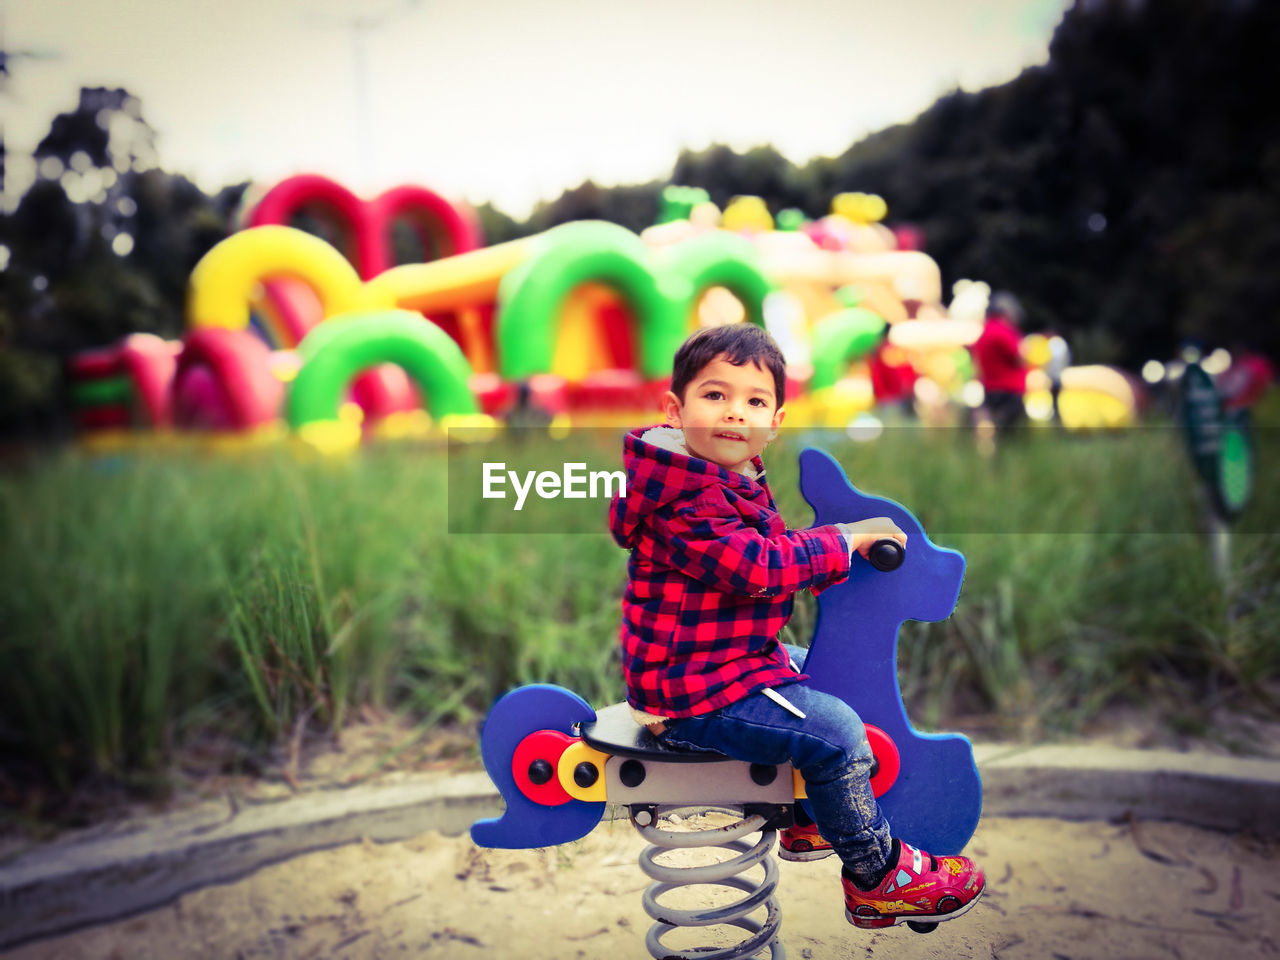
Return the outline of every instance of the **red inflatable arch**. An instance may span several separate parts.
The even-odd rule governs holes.
[[[478,231],[473,221],[456,207],[435,193],[422,187],[403,185],[388,190],[371,202],[375,217],[385,225],[381,235],[387,244],[384,269],[394,265],[393,251],[390,246],[390,225],[398,220],[403,220],[412,224],[417,231],[428,261],[473,250],[480,246]]]
[[[475,249],[479,244],[478,231],[468,216],[437,194],[424,188],[406,185],[393,188],[370,201],[360,199],[343,186],[323,176],[308,174],[288,178],[271,189],[254,208],[249,219],[250,227],[272,224],[289,225],[294,215],[309,209],[319,212],[343,231],[348,254],[362,279],[367,280],[394,265],[391,228],[396,220],[407,220],[417,231],[426,255],[447,256]]]

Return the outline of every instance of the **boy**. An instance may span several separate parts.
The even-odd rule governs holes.
[[[909,920],[950,918],[968,910],[984,889],[983,872],[963,856],[936,859],[892,837],[868,782],[873,758],[861,720],[845,701],[809,688],[792,654],[802,663],[804,650],[783,647],[775,636],[790,617],[795,591],[827,587],[848,577],[855,552],[863,563],[873,542],[888,535],[905,545],[906,536],[888,517],[789,531],[778,513],[759,457],[784,419],[785,360],[769,335],[754,325],[743,323],[697,331],[676,352],[671,389],[662,400],[667,425],[633,431],[623,443],[628,493],[611,504],[610,523],[615,540],[631,550],[620,637],[628,700],[638,720],[672,746],[715,750],[741,761],[771,764],[791,762],[803,775],[819,832],[799,825],[783,832],[781,857],[811,860],[834,853],[840,857],[847,919],[861,927],[882,927]],[[945,915],[922,912],[912,901],[945,888]],[[792,847],[801,837],[817,849],[804,853]]]

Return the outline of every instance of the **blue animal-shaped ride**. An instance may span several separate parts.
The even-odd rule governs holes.
[[[972,836],[981,814],[982,792],[970,742],[960,734],[923,734],[912,728],[902,702],[896,667],[898,630],[904,620],[938,621],[953,613],[964,575],[964,556],[930,542],[917,518],[896,502],[863,494],[851,485],[837,462],[825,452],[808,448],[800,455],[801,489],[819,525],[888,515],[909,537],[898,568],[885,572],[857,562],[848,579],[818,595],[818,624],[804,669],[813,686],[848,701],[866,723],[878,767],[871,785],[897,837],[936,854],[959,853]],[[803,781],[788,768],[764,770],[719,756],[681,752],[662,746],[631,720],[624,703],[598,712],[577,694],[558,686],[537,684],[514,689],[495,703],[483,726],[481,750],[485,766],[507,805],[501,817],[476,821],[470,832],[477,845],[501,848],[534,848],[570,842],[588,834],[602,818],[606,803],[627,804],[632,810],[664,804],[729,803],[775,811],[774,822],[782,824],[804,794]]]

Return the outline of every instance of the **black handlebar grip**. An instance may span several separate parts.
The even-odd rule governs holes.
[[[905,551],[903,547],[897,540],[889,538],[883,538],[874,542],[868,553],[868,558],[873,567],[880,571],[885,572],[896,570],[903,562],[905,558]]]

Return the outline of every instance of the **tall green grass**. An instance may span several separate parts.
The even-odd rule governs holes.
[[[475,722],[502,691],[529,681],[559,682],[598,704],[621,697],[615,641],[626,558],[606,534],[449,534],[445,450],[405,446],[375,449],[338,463],[300,460],[282,451],[218,459],[140,453],[106,459],[70,453],[0,475],[0,762],[69,787],[85,776],[132,777],[161,769],[183,741],[211,730],[234,742],[265,745],[305,723],[338,729],[361,704],[409,710],[424,723]],[[964,433],[900,429],[867,444],[835,443],[831,447],[860,488],[908,504],[937,542],[965,552],[968,572],[956,615],[940,624],[907,624],[899,661],[904,695],[922,726],[961,722],[1009,733],[1075,728],[1111,702],[1228,703],[1261,708],[1280,669],[1280,503],[1264,482],[1235,540],[1232,577],[1215,575],[1199,528],[1201,509],[1176,433],[1156,430],[1090,438],[1038,433],[984,461]],[[791,525],[812,521],[798,490],[795,457],[805,438],[791,435],[767,452],[773,486]],[[813,628],[814,604],[802,600],[790,630],[802,641]],[[1263,444],[1259,477],[1275,476],[1274,450]]]
[[[1076,730],[1108,704],[1126,700],[1178,721],[1225,704],[1249,710],[1273,705],[1280,664],[1280,501],[1268,479],[1280,475],[1275,432],[1265,422],[1257,433],[1256,498],[1233,526],[1230,575],[1223,577],[1212,561],[1206,535],[1206,500],[1191,476],[1180,433],[1168,425],[1100,435],[1065,435],[1052,431],[1032,431],[988,461],[977,455],[964,431],[891,431],[874,444],[843,448],[838,456],[859,488],[900,501],[916,512],[935,541],[966,554],[966,579],[955,614],[943,623],[904,625],[899,660],[904,697],[927,726],[959,719],[1007,734]]]

